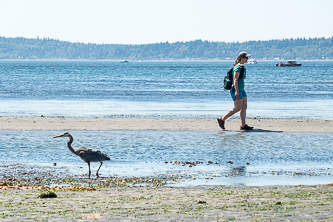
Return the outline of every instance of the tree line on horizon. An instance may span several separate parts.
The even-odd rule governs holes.
[[[33,39],[20,37],[16,38],[12,38],[0,37],[0,59],[58,59],[81,60],[185,60],[219,60],[234,59],[240,51],[245,51],[252,54],[255,59],[260,60],[287,59],[311,60],[312,59],[333,59],[333,37],[329,38],[311,38],[307,39],[303,38],[277,40],[238,42],[229,43],[223,42],[212,42],[199,40],[184,42],[169,43],[169,42],[150,44],[129,45],[123,44],[109,44],[75,43],[46,38],[40,39],[39,38]]]

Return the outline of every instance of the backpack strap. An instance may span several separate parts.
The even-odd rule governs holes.
[[[245,67],[243,66],[241,66],[240,75],[239,74],[239,79],[242,78],[243,78],[245,71]]]

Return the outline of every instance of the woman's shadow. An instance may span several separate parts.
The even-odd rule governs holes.
[[[281,133],[284,131],[269,130],[262,129],[258,128],[255,128],[251,130],[239,130],[242,132],[266,132],[264,133],[271,132],[277,133]]]

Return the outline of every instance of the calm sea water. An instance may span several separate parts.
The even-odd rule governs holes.
[[[233,106],[229,93],[221,88],[223,78],[228,68],[232,65],[232,61],[228,62],[136,62],[122,63],[118,62],[82,61],[0,61],[0,116],[55,116],[78,117],[109,117],[125,115],[139,117],[210,118],[221,115]],[[255,65],[247,65],[247,72],[246,87],[249,102],[248,117],[254,117],[258,116],[275,118],[284,117],[289,118],[332,119],[333,97],[333,61],[315,62],[304,61],[302,67],[275,67],[275,62],[261,62]]]
[[[131,62],[127,63],[91,61],[0,61],[0,116],[27,116],[104,117],[108,118],[121,117],[194,118],[214,118],[223,114],[233,106],[229,93],[222,89],[222,80],[231,62]],[[119,177],[176,175],[184,179],[172,185],[272,185],[332,183],[333,155],[331,143],[333,134],[329,133],[225,132],[117,131],[73,131],[74,147],[85,146],[97,148],[110,155],[111,161],[104,164],[100,172],[102,176],[115,176]],[[275,62],[261,62],[256,65],[247,65],[246,88],[249,100],[248,117],[324,119],[333,119],[333,76],[333,61],[317,62],[304,61],[302,67],[275,67]],[[62,138],[54,139],[50,138],[64,132],[48,131],[0,131],[0,179],[8,174],[8,165],[20,163],[37,170],[50,169],[55,173],[81,176],[87,174],[87,165],[79,158],[71,153],[66,146],[67,139]],[[175,161],[202,161],[203,163],[193,167],[174,164]],[[93,173],[99,165],[94,163]],[[214,164],[206,164],[210,160]],[[13,167],[11,174],[16,172]],[[52,166],[57,162],[57,167]]]

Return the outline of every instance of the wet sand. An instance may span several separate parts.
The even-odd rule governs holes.
[[[284,221],[288,220],[295,221],[321,220],[330,221],[333,217],[332,205],[333,195],[333,186],[327,186],[261,187],[246,187],[182,188],[158,187],[140,188],[134,187],[99,189],[91,191],[55,190],[56,198],[37,198],[44,191],[34,190],[16,190],[12,189],[0,190],[1,221],[34,221],[38,220],[67,221],[96,219],[100,221],[228,221],[232,220],[251,221],[266,221],[277,220]]]
[[[54,130],[58,131],[81,130],[91,130],[93,131],[102,130],[168,130],[213,131],[221,131],[221,130],[217,123],[216,119],[156,119],[134,118],[60,118],[45,117],[43,118],[32,118],[0,117],[0,130]],[[333,133],[333,120],[316,120],[294,119],[248,119],[247,122],[250,125],[255,127],[254,131],[303,132]],[[226,122],[226,130],[234,131],[238,131],[240,126],[240,119],[228,119]]]

